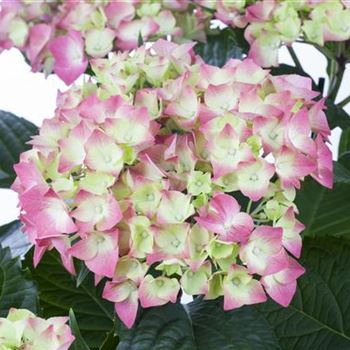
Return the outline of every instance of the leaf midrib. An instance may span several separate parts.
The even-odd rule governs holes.
[[[319,325],[333,333],[343,337],[348,340],[350,340],[350,337],[348,336],[344,333],[340,332],[333,328],[323,323],[312,316],[295,307],[292,305],[290,305],[289,308],[294,310],[296,312],[308,318]]]

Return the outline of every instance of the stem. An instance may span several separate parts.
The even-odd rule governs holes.
[[[336,56],[334,60],[329,61],[330,67],[330,79],[331,77],[330,84],[328,93],[328,97],[333,100],[333,103],[335,101],[340,87],[342,82],[346,66],[346,59],[343,54],[344,49],[344,45],[339,43],[338,43],[336,47]]]
[[[347,97],[337,104],[337,106],[341,107],[345,107],[350,101],[350,96]]]
[[[267,200],[265,198],[263,201],[259,203],[259,205],[255,208],[251,214],[251,216],[253,216],[257,214],[262,209],[264,204],[265,204]]]
[[[254,222],[258,224],[265,223],[267,223],[271,221],[270,219],[260,220],[254,219]]]
[[[302,71],[303,71],[302,65],[301,64],[293,48],[291,47],[293,46],[287,46],[287,48],[294,62],[296,67]]]
[[[246,212],[247,213],[249,214],[251,210],[252,202],[253,204],[252,200],[249,200],[247,207]]]

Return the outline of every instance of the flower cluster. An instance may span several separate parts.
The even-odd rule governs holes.
[[[115,303],[116,313],[129,328],[134,323],[139,301],[144,308],[176,301],[181,287],[189,295],[203,294],[208,300],[224,295],[225,310],[265,301],[266,293],[283,306],[289,305],[296,288],[296,280],[304,271],[294,258],[300,257],[302,224],[294,217],[297,210],[293,200],[303,178],[310,175],[326,187],[332,187],[332,157],[326,143],[330,132],[323,109],[323,101],[314,102],[317,92],[312,91],[310,79],[294,75],[272,76],[249,59],[243,61],[231,60],[222,68],[206,65],[192,50],[193,43],[179,45],[159,39],[151,48],[141,47],[131,53],[116,53],[107,59],[101,58],[90,61],[96,77],[81,87],[74,86],[58,96],[55,117],[44,121],[39,133],[31,142],[33,148],[23,154],[15,169],[18,176],[13,187],[19,194],[22,221],[31,242],[35,244],[34,264],[38,263],[46,250],[56,248],[67,270],[75,274],[73,258],[81,259],[94,274],[96,283],[107,277],[103,297]]]
[[[27,310],[23,309],[12,309],[9,310],[8,318],[0,318],[0,350],[7,350],[68,350],[75,339],[66,323],[68,321],[68,317],[54,317],[46,320],[35,316],[34,314]]]
[[[271,0],[245,1],[227,1],[223,0],[215,1],[205,1],[197,0],[197,4],[204,5],[216,12],[214,16],[229,26],[245,28],[245,37],[250,45],[249,57],[255,60],[257,64],[266,67],[278,65],[278,49],[283,44],[290,45],[301,37],[306,41],[322,46],[328,41],[344,41],[350,39],[350,2],[341,0],[327,1],[301,0],[293,1]]]
[[[188,1],[167,0],[163,1],[85,1],[46,1],[4,0],[1,5],[0,20],[0,52],[4,49],[8,49],[14,46],[20,49],[26,56],[34,71],[43,70],[47,73],[53,71],[68,85],[75,81],[87,68],[89,58],[103,57],[113,50],[128,50],[136,48],[140,40],[145,41],[152,40],[169,35],[180,40],[188,39],[205,40],[205,35],[203,30],[206,17],[200,10],[194,11],[188,11]]]
[[[310,42],[323,46],[326,41],[343,41],[350,38],[350,9],[346,1],[320,1],[306,0],[294,1],[262,0],[252,2],[240,1],[208,1],[170,0],[145,2],[136,0],[128,2],[114,1],[82,1],[52,2],[48,1],[28,2],[21,0],[12,1],[6,0],[1,4],[0,21],[0,51],[14,46],[24,52],[34,71],[43,70],[48,74],[53,70],[68,86],[87,70],[89,58],[100,58],[115,50],[128,50],[137,48],[140,41],[148,41],[171,35],[174,41],[195,40],[205,41],[205,32],[209,30],[210,20],[217,19],[229,26],[245,28],[245,37],[251,46],[248,57],[254,59],[257,64],[267,67],[277,65],[279,47],[283,44],[291,44],[301,37]]]

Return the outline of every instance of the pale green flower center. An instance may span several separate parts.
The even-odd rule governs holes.
[[[109,155],[104,155],[104,159],[105,163],[111,163],[112,159],[113,158]]]
[[[99,205],[95,206],[95,213],[97,214],[101,214],[103,211],[103,206],[102,205]]]
[[[156,196],[152,193],[148,193],[146,196],[147,200],[150,201],[154,201],[155,197]]]
[[[258,181],[259,178],[257,174],[252,174],[249,179],[249,180],[254,182]]]
[[[258,255],[260,255],[262,251],[261,248],[257,247],[254,247],[252,253],[253,251],[253,254],[257,256]]]
[[[241,281],[239,277],[235,277],[232,281],[233,285],[235,286],[239,286],[241,283]]]
[[[147,231],[143,231],[141,234],[141,238],[144,239],[148,237],[149,235]]]
[[[173,246],[177,248],[178,246],[179,248],[180,243],[181,243],[178,239],[174,239],[171,243]]]
[[[164,285],[164,281],[162,280],[158,280],[157,279],[156,284],[159,288],[163,286]]]

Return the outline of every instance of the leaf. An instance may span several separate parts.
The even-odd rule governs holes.
[[[132,329],[128,329],[122,324],[119,331],[120,341],[117,350],[192,350],[196,349],[193,336],[191,324],[188,316],[182,305],[178,303],[174,304],[169,303],[163,306],[146,309],[142,310],[140,315],[136,323]]]
[[[69,309],[69,324],[73,334],[75,337],[75,339],[72,345],[71,350],[90,350],[89,346],[87,345],[85,341],[82,337],[76,318],[73,309]]]
[[[76,287],[76,281],[62,266],[58,255],[52,252],[46,252],[37,268],[31,268],[34,280],[38,283],[40,302],[42,313],[45,318],[56,316],[68,315],[70,308],[74,310],[82,335],[89,347],[96,349],[101,345],[107,334],[113,327],[114,312],[112,303],[107,302],[101,298],[103,283],[96,287],[93,285],[92,277],[86,278],[79,288]],[[32,266],[32,254],[26,254],[26,266]]]
[[[341,136],[339,144],[338,155],[338,163],[342,164],[346,169],[350,171],[350,128],[348,128],[343,130]]]
[[[326,113],[330,128],[333,129],[336,127],[339,127],[344,130],[350,127],[350,117],[345,111],[343,108],[336,105],[329,99],[328,100],[327,98],[326,103],[327,108]]]
[[[201,56],[204,61],[208,64],[220,67],[224,66],[227,61],[231,58],[242,58],[244,53],[248,52],[248,43],[244,40],[243,30],[236,28],[234,29],[230,28],[226,28],[219,33],[221,34],[215,34],[207,35],[207,43],[197,43],[194,49],[195,53]]]
[[[18,117],[11,113],[10,112],[0,111],[0,157],[1,161],[0,166],[0,188],[9,188],[15,178],[15,173],[12,166],[19,161],[19,157],[22,152],[30,148],[31,147],[25,143],[30,140],[31,136],[37,133],[37,127],[33,124],[23,118]]]
[[[22,232],[21,227],[22,225],[19,220],[16,220],[11,222],[0,227],[0,243],[1,247],[9,247],[11,252],[11,256],[14,257],[24,256],[25,253],[30,249],[31,245],[28,241],[27,236]]]
[[[37,295],[37,288],[31,278],[30,271],[22,269],[19,258],[11,258],[10,248],[1,248],[0,251],[0,317],[4,317],[7,316],[8,311],[11,307],[18,308],[26,308],[33,312],[37,311],[38,302]]]
[[[333,162],[334,176],[334,183],[345,183],[350,184],[350,170],[347,169],[342,163],[338,162]]]
[[[342,183],[335,184],[333,190],[329,190],[323,187],[313,180],[309,179],[303,183],[301,190],[297,192],[297,196],[295,202],[300,212],[299,219],[306,227],[303,233],[304,236],[313,237],[320,237],[329,236],[350,238],[350,185]]]
[[[194,301],[187,305],[191,316],[196,343],[198,350],[204,349],[209,350],[243,350],[241,349],[250,350],[270,350],[281,349],[273,330],[263,316],[254,307],[244,307],[227,312],[223,310],[222,300],[206,301],[196,298]]]
[[[339,158],[344,154],[349,151],[350,151],[350,128],[346,128],[348,129],[343,130],[341,135],[338,152]]]
[[[302,350],[307,349],[328,350],[332,349],[343,350],[350,349],[350,300],[349,296],[350,286],[350,247],[344,240],[332,238],[323,238],[313,239],[307,238],[304,242],[302,264],[307,268],[307,273],[299,279],[297,294],[289,307],[285,308],[280,307],[272,301],[258,307],[269,323],[274,329],[276,335],[279,339],[282,349],[287,350]]]
[[[103,343],[100,347],[99,350],[114,350],[116,349],[119,342],[119,337],[118,337],[113,328],[113,330],[109,332],[106,338]]]

